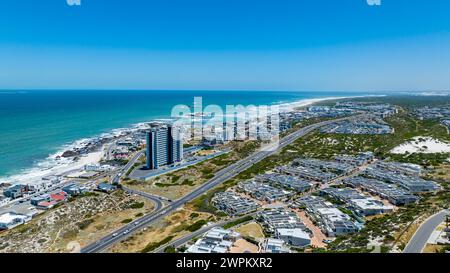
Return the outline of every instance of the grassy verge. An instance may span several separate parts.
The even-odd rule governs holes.
[[[245,216],[245,217],[238,219],[232,222],[230,222],[224,225],[223,227],[224,229],[228,229],[230,228],[246,222],[253,220],[253,217],[251,216]]]
[[[168,243],[169,242],[173,239],[173,236],[169,236],[160,241],[152,243],[150,243],[143,249],[142,249],[141,253],[147,253],[152,251],[163,245]]]

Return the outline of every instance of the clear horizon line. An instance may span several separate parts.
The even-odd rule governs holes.
[[[428,89],[420,90],[283,90],[281,89],[277,90],[261,89],[263,90],[249,89],[185,89],[148,89],[140,88],[136,89],[132,88],[115,89],[103,88],[0,88],[0,92],[9,91],[21,92],[32,91],[169,91],[167,92],[180,91],[190,92],[197,91],[207,91],[230,92],[341,92],[370,93],[393,92],[397,93],[406,92],[450,92],[450,90],[432,90]]]

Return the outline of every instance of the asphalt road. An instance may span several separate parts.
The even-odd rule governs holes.
[[[108,247],[121,240],[127,236],[139,230],[144,228],[150,224],[154,219],[155,214],[152,213],[142,217],[124,226],[96,242],[92,243],[81,250],[81,253],[89,253],[100,252]],[[163,201],[160,197],[151,195],[147,193],[129,189],[123,188],[126,191],[135,194],[139,195],[152,201],[155,205],[154,211],[158,213],[164,205]]]
[[[129,160],[127,164],[114,174],[112,178],[111,177],[111,182],[112,184],[116,184],[120,182],[120,178],[124,175],[132,168],[139,158],[145,154],[145,152],[143,151],[139,151]]]
[[[173,241],[160,247],[153,251],[155,253],[162,253],[166,247],[171,246],[177,248],[184,245],[188,242],[194,238],[199,236],[214,228],[215,227],[221,227],[227,224],[248,216],[252,216],[256,215],[256,213],[252,213],[250,214],[244,215],[237,217],[229,219],[228,220],[210,224],[210,225],[202,227],[202,228],[198,230],[188,234]],[[241,225],[245,223],[247,222],[243,222],[239,224]]]
[[[157,253],[163,253],[165,248],[170,245],[171,246],[175,246],[173,247],[177,248],[185,244],[194,238],[203,234],[215,227],[224,226],[228,222],[217,222],[219,223],[214,223],[210,225],[188,234],[165,245],[160,247],[154,251],[152,252]]]
[[[94,243],[82,249],[81,253],[87,253],[100,252],[120,241],[126,238],[135,232],[155,222],[159,219],[168,215],[188,202],[204,194],[209,190],[234,177],[245,170],[264,159],[276,153],[285,147],[291,144],[299,138],[302,137],[319,128],[333,123],[339,121],[357,118],[360,116],[353,116],[325,121],[304,127],[284,137],[277,143],[270,144],[263,150],[256,151],[251,155],[217,172],[214,177],[185,196],[171,203],[166,207],[162,209],[157,209],[153,212],[139,219],[137,225],[135,221],[116,231],[117,236],[109,235]]]
[[[426,245],[428,240],[433,232],[441,223],[445,221],[446,215],[450,214],[448,210],[444,210],[427,219],[419,228],[410,240],[407,245],[403,251],[403,253],[421,253]]]

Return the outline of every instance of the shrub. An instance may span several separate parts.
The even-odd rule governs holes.
[[[206,220],[200,220],[191,225],[186,228],[187,231],[193,232],[198,230],[204,225],[207,223]]]
[[[234,226],[238,225],[242,223],[247,222],[253,219],[253,217],[251,216],[245,216],[245,217],[238,219],[232,222],[228,223],[223,226],[224,229],[228,229]]]
[[[174,237],[175,236],[169,236],[158,242],[149,243],[145,248],[141,250],[141,253],[146,253],[150,252],[163,245],[171,241]]]
[[[175,253],[177,252],[174,246],[169,246],[164,249],[164,253]]]
[[[190,214],[190,218],[192,219],[197,217],[200,215],[198,213],[194,212]]]
[[[95,221],[91,219],[87,219],[82,221],[81,221],[76,224],[80,230],[84,230],[85,229],[91,224]]]
[[[144,207],[145,203],[143,202],[135,202],[129,206],[131,209],[139,209]]]

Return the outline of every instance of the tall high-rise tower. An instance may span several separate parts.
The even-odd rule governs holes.
[[[157,169],[161,166],[168,165],[178,162],[182,161],[183,157],[183,147],[181,135],[181,129],[170,125],[161,125],[155,127],[148,131],[146,136],[147,148],[146,155],[147,159],[147,163],[146,165],[147,169]]]

